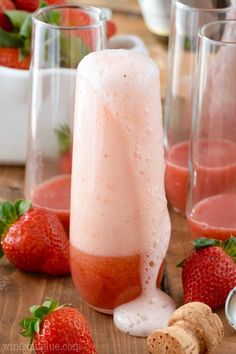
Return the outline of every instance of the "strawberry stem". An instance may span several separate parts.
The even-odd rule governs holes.
[[[222,241],[214,239],[207,238],[201,237],[203,238],[196,239],[192,241],[193,246],[194,244],[195,249],[199,249],[207,247],[214,246],[222,247],[223,244]]]

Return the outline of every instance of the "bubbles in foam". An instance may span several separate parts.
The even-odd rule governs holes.
[[[116,308],[113,315],[115,325],[121,330],[131,335],[146,337],[155,329],[167,326],[168,321],[171,315],[175,309],[175,304],[165,293],[158,289],[157,288],[155,296],[142,296],[135,300],[131,302]]]

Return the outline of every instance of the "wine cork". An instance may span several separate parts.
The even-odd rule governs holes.
[[[148,337],[147,344],[147,353],[152,354],[208,354],[213,353],[216,348],[222,340],[224,335],[222,323],[218,315],[213,314],[209,306],[199,302],[193,302],[185,305],[176,310],[171,317],[168,324],[168,327],[154,332]]]

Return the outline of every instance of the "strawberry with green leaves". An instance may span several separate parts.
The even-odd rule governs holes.
[[[69,258],[69,242],[61,222],[55,214],[47,210],[40,208],[32,207],[29,201],[19,200],[12,204],[8,202],[4,202],[0,204],[0,224],[1,246],[1,251],[14,266],[24,271],[33,272],[41,272],[53,275],[61,275],[70,273]]]
[[[184,303],[196,301],[202,302],[208,305],[213,309],[217,308],[223,305],[230,290],[236,286],[236,237],[232,237],[226,241],[222,241],[206,238],[201,238],[193,241],[195,248],[188,258],[179,264],[179,266],[183,267],[182,274],[182,279],[184,294]]]
[[[0,60],[0,66],[4,66],[19,69],[29,69],[31,49],[32,17],[32,12],[41,7],[49,5],[66,4],[66,0],[14,0],[14,4],[11,0],[0,0],[0,47],[1,51]],[[95,49],[97,42],[94,40],[96,29],[92,30],[84,28],[80,30],[71,31],[69,36],[66,32],[61,35],[60,42],[60,47],[61,51],[60,56],[61,60],[60,65],[66,67],[76,68],[81,59],[91,51]],[[77,9],[73,8],[63,8],[59,11],[48,12],[47,17],[47,23],[55,25],[72,26],[89,26],[93,21],[90,15],[84,11]],[[108,38],[115,34],[116,30],[115,24],[111,21],[107,21],[107,36]]]
[[[55,131],[58,141],[59,152],[60,156],[60,169],[62,173],[69,174],[71,173],[72,163],[72,134],[70,128],[67,124],[63,124],[56,128]]]
[[[60,354],[65,353],[76,354],[97,354],[97,352],[86,321],[84,317],[77,309],[69,307],[66,305],[59,306],[58,302],[50,299],[46,299],[41,306],[31,306],[29,309],[32,315],[28,318],[23,319],[20,323],[22,329],[21,334],[26,337],[30,337],[30,342],[34,344],[34,347],[37,354],[51,354],[56,353]]]

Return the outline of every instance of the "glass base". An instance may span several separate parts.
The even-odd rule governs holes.
[[[101,313],[109,315],[113,315],[113,310],[105,309],[96,307],[91,305],[87,303],[88,306],[94,310]]]
[[[177,213],[182,215],[182,216],[186,218],[186,213],[175,207],[169,204],[169,207]]]

